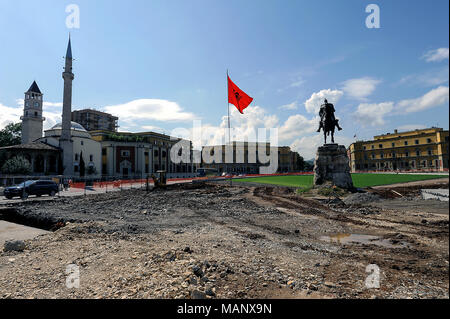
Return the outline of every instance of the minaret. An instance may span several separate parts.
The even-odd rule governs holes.
[[[21,118],[22,122],[22,144],[30,143],[42,137],[43,129],[43,123],[45,119],[42,115],[43,95],[40,90],[36,82],[34,81],[29,89],[25,94],[24,105],[24,112]]]
[[[62,119],[62,133],[59,142],[61,147],[63,151],[63,159],[64,175],[73,175],[74,171],[74,165],[73,142],[71,139],[71,118],[72,96],[72,82],[74,78],[74,74],[72,72],[72,60],[71,41],[69,35],[69,39],[65,61],[65,67],[62,76],[64,80],[63,110]]]

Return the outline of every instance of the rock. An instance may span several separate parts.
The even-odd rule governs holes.
[[[4,243],[4,251],[6,252],[11,251],[15,251],[20,252],[24,251],[25,247],[26,247],[24,241],[20,240],[9,240]]]
[[[336,144],[326,144],[318,148],[314,166],[314,185],[321,185],[328,181],[341,188],[348,189],[352,189],[354,188],[352,179],[350,173],[350,168],[347,153],[345,146]]]
[[[205,290],[205,294],[209,296],[214,297],[215,295],[215,294],[212,288],[208,288]]]
[[[197,277],[201,277],[200,278],[204,276],[204,274],[202,270],[199,266],[194,266],[192,270],[195,276],[196,275]]]
[[[203,292],[196,290],[195,290],[190,293],[191,299],[206,299],[206,294]]]
[[[295,232],[295,234],[299,234],[300,232],[301,231],[297,229],[293,232]]]
[[[183,251],[187,253],[192,253],[193,252],[188,245],[187,247],[185,247]]]
[[[197,285],[197,283],[198,283],[196,278],[194,277],[192,277],[188,279],[189,284],[193,285]]]

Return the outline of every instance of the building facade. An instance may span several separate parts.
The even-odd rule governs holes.
[[[102,130],[114,132],[117,132],[118,128],[118,118],[108,113],[102,112],[95,110],[89,109],[80,110],[72,111],[71,117],[73,122],[79,123],[81,125],[88,131],[93,131]]]
[[[259,159],[259,152],[264,151],[264,157],[268,157],[271,151],[277,153],[277,164],[276,173],[282,173],[295,172],[300,170],[299,163],[300,155],[296,152],[291,151],[290,147],[286,146],[282,147],[271,147],[269,143],[243,142],[235,142],[232,143],[233,147],[233,158],[227,159],[226,154],[226,149],[228,145],[206,146],[202,147],[202,158],[201,167],[206,169],[213,170],[220,174],[225,172],[235,174],[260,174],[260,168],[269,165],[268,163],[262,163]],[[214,154],[215,150],[219,150],[220,154]],[[209,154],[211,156],[205,156]]]
[[[448,170],[449,160],[448,156],[449,152],[449,131],[433,127],[430,128],[404,132],[399,132],[396,130],[392,133],[375,136],[373,140],[367,141],[358,141],[350,145],[348,151],[351,169],[352,172],[363,171],[442,171]]]
[[[181,140],[167,135],[153,132],[132,133],[120,132],[116,133],[108,131],[101,130],[90,132],[93,139],[101,144],[101,159],[102,173],[104,176],[127,177],[141,177],[153,174],[160,170],[166,171],[168,177],[173,178],[180,177],[189,177],[193,176],[195,172],[195,168],[192,162],[192,152],[190,152],[190,156],[189,163],[181,163],[177,164],[173,163],[170,155],[172,146]],[[190,148],[192,150],[192,143],[189,142]]]

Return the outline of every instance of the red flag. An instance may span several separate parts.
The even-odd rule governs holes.
[[[228,77],[228,102],[236,106],[236,107],[242,115],[243,114],[243,110],[249,106],[253,100],[254,99],[249,96],[236,85],[232,82],[229,76]]]

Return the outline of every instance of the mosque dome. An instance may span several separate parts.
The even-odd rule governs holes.
[[[88,132],[83,126],[78,123],[74,122],[71,122],[71,135],[73,136],[90,138],[91,136]],[[62,123],[58,123],[44,133],[46,137],[53,136],[61,136],[62,128]]]
[[[78,123],[75,122],[71,122],[71,130],[75,130],[84,132],[88,132],[87,131],[83,126]],[[61,130],[62,128],[62,123],[58,123],[52,127],[51,130]]]

